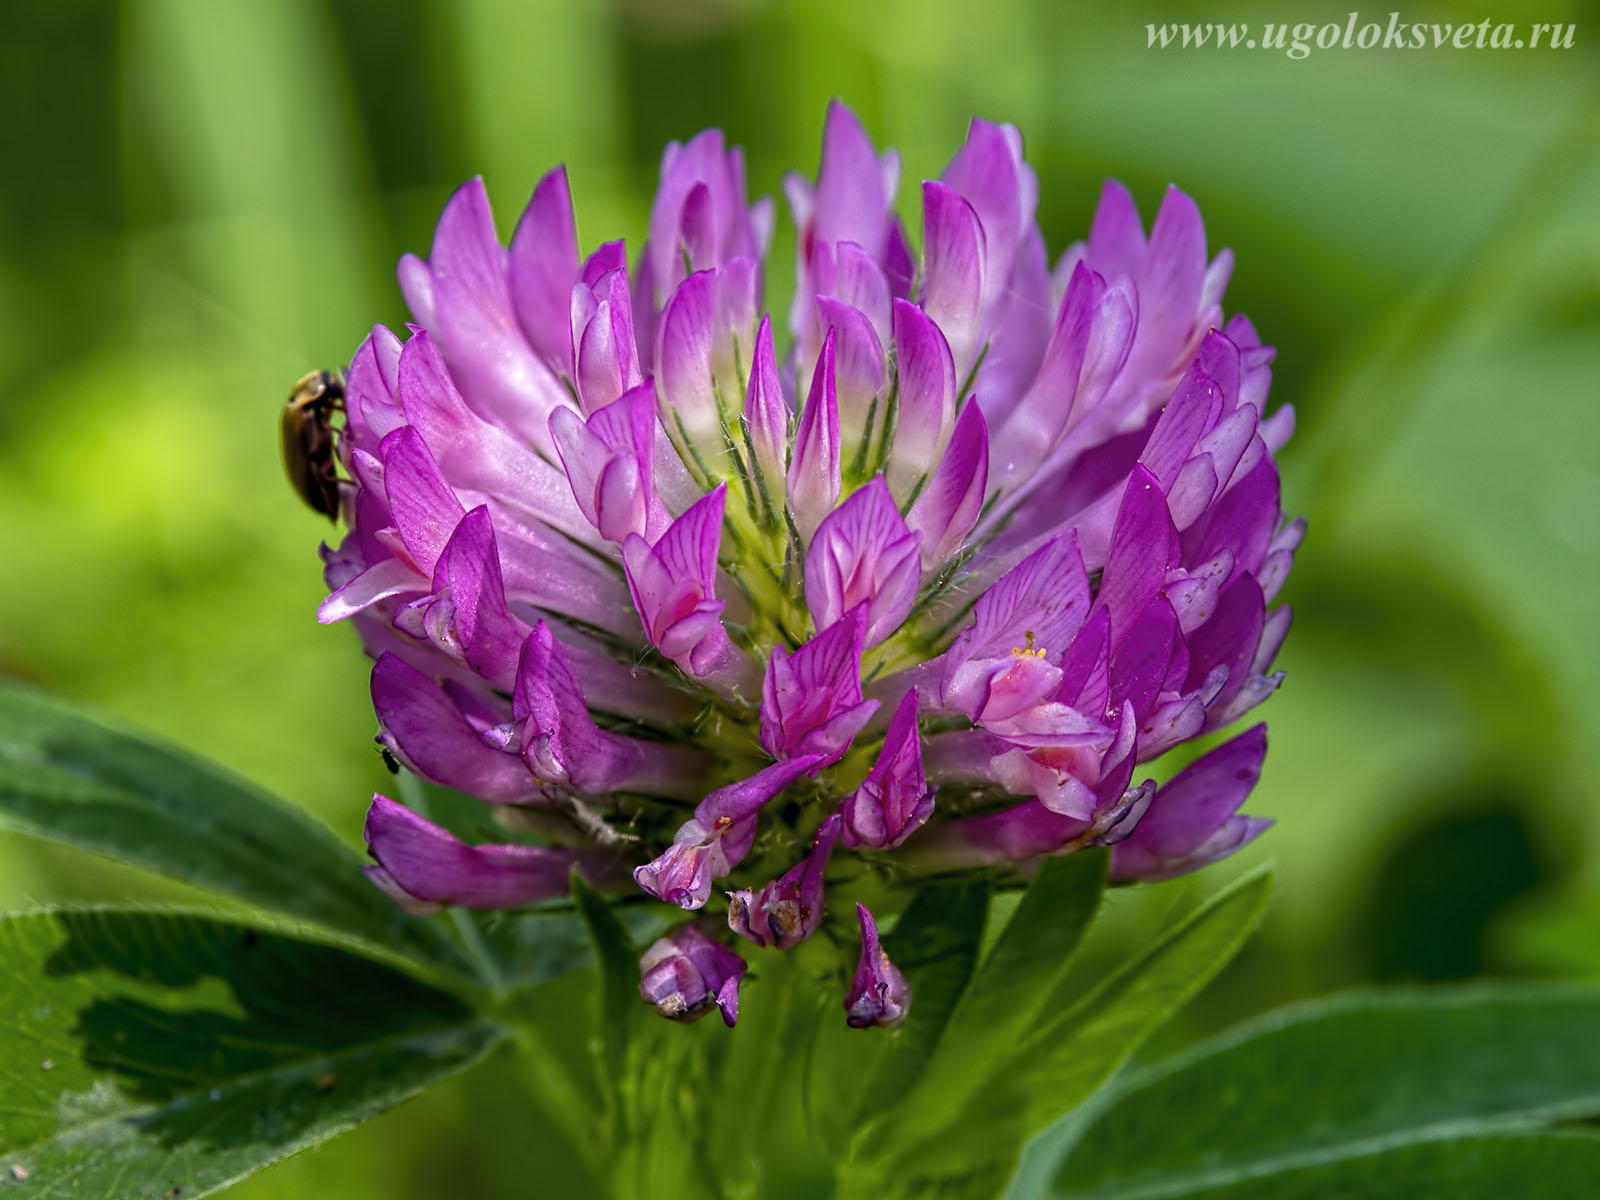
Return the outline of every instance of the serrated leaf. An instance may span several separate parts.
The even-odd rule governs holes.
[[[438,926],[402,912],[363,878],[361,858],[311,817],[212,764],[89,715],[53,697],[14,684],[0,683],[0,827],[116,858],[276,912],[329,927],[377,944],[403,947],[413,955],[458,970],[463,967],[459,951]]]
[[[1594,1116],[1600,1111],[1600,996],[1595,988],[1499,987],[1420,992],[1409,990],[1334,997],[1273,1012],[1125,1081],[1115,1102],[1090,1129],[1061,1172],[1056,1186],[1071,1197],[1178,1196],[1317,1163],[1368,1156],[1378,1147],[1491,1133],[1531,1121]]]
[[[452,996],[389,967],[338,948],[200,915],[114,910],[39,912],[0,920],[0,1013],[7,1033],[0,1045],[0,1159],[19,1195],[39,1199],[205,1196],[280,1158],[315,1144],[479,1060],[503,1031]]]

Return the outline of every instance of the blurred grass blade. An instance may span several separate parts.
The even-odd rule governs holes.
[[[1191,1195],[1256,1177],[1295,1172],[1308,1164],[1369,1157],[1379,1148],[1491,1133],[1537,1121],[1600,1115],[1600,989],[1477,987],[1446,991],[1353,994],[1289,1008],[1247,1024],[1125,1082],[1114,1103],[1085,1136],[1057,1179],[1057,1188],[1071,1197],[1147,1197]],[[1347,1194],[1367,1194],[1352,1184]]]
[[[452,997],[391,968],[342,950],[200,915],[110,910],[43,912],[0,919],[0,1012],[7,1014],[7,1035],[0,1047],[0,1157],[12,1182],[33,1200],[66,1200],[70,1197],[203,1196],[375,1114],[480,1059],[503,1031]]]
[[[463,964],[458,950],[439,927],[401,912],[361,876],[362,860],[311,817],[213,765],[119,728],[32,689],[0,682],[0,827],[116,858],[231,897],[459,970]]]

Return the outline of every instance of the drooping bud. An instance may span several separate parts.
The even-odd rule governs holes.
[[[864,905],[857,903],[856,908],[860,925],[862,944],[860,957],[851,987],[844,1001],[848,1025],[859,1028],[874,1026],[894,1027],[904,1019],[912,999],[908,982],[881,947],[874,918]]]
[[[786,873],[754,892],[747,889],[730,893],[729,924],[733,930],[760,946],[790,947],[810,937],[820,925],[823,914],[824,873],[841,830],[841,817],[835,812],[826,818],[816,834],[810,853]]]
[[[686,924],[654,942],[640,959],[640,995],[662,1015],[679,1022],[691,1022],[718,1008],[726,1025],[732,1027],[737,1020],[739,987],[748,965],[735,951],[708,937],[692,924]]]

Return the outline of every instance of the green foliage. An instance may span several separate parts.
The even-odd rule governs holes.
[[[37,913],[0,920],[0,1013],[6,1014],[6,1037],[0,1044],[0,1161],[26,1196],[64,1200],[69,1197],[202,1196],[310,1144],[315,1144],[477,1061],[503,1034],[459,999],[339,948],[228,921],[190,914],[95,910]]]
[[[1109,851],[1092,849],[1065,857],[1044,860],[1018,906],[979,967],[953,1015],[939,1051],[917,1088],[894,1113],[893,1141],[911,1146],[948,1128],[957,1119],[970,1093],[1035,1030],[1059,1003],[1057,999],[1078,946],[1098,911],[1106,883]]]
[[[1116,1089],[1116,1100],[1085,1133],[1056,1180],[1061,1194],[1079,1200],[1155,1200],[1168,1196],[1437,1195],[1422,1184],[1472,1186],[1450,1195],[1491,1196],[1490,1186],[1530,1155],[1552,1154],[1561,1161],[1596,1163],[1596,1149],[1543,1140],[1524,1143],[1498,1136],[1538,1123],[1600,1115],[1600,990],[1502,986],[1441,991],[1354,994],[1281,1010],[1127,1079]],[[1438,1174],[1452,1157],[1469,1164],[1481,1156],[1482,1168]],[[1574,1187],[1574,1175],[1558,1174],[1538,1185]],[[1393,1177],[1379,1192],[1363,1183]],[[1441,1141],[1454,1147],[1448,1154],[1429,1147]],[[1506,1195],[1531,1195],[1517,1185]]]
[[[607,1089],[615,1114],[615,1137],[620,1139],[630,1132],[623,1098],[618,1094],[629,1075],[629,1054],[643,1010],[638,991],[638,952],[607,902],[574,870],[571,876],[572,894],[591,938],[599,975],[596,1027],[598,1032],[598,1071],[602,1088]]]
[[[1394,1200],[1447,1197],[1451,1200],[1572,1200],[1592,1194],[1595,1179],[1600,1177],[1600,1136],[1564,1130],[1560,1132],[1468,1136],[1381,1149],[1323,1164],[1299,1165],[1266,1176],[1238,1178],[1215,1187],[1159,1192],[1115,1191],[1120,1200],[1152,1200],[1181,1197],[1202,1200]]]
[[[32,689],[0,683],[0,826],[111,856],[250,903],[453,968],[462,964],[460,955],[435,925],[404,914],[361,877],[361,860],[315,820],[215,766],[114,726]]]
[[[973,1189],[989,1188],[991,1181],[1008,1177],[1024,1142],[1088,1100],[1149,1036],[1226,964],[1261,917],[1270,889],[1271,875],[1258,871],[1224,890],[1157,939],[1087,995],[1057,1012],[1043,1011],[1039,1020],[987,1064],[982,1074],[960,1086],[960,1118],[925,1136],[894,1145],[884,1152],[885,1173],[908,1197],[920,1194],[919,1189],[966,1180]],[[1045,976],[1039,993],[1051,997],[1054,981]]]

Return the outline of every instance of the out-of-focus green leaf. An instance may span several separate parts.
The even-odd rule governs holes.
[[[459,968],[459,952],[437,926],[403,913],[364,879],[359,858],[312,818],[213,765],[114,726],[34,690],[0,682],[0,826],[117,858],[276,912],[312,922],[381,945],[398,947],[436,964]]]
[[[1214,1186],[1178,1191],[1114,1191],[1119,1200],[1180,1196],[1192,1200],[1417,1200],[1506,1200],[1571,1200],[1592,1195],[1600,1172],[1600,1138],[1588,1133],[1554,1132],[1472,1136],[1431,1141],[1384,1150],[1375,1148],[1362,1155],[1325,1162],[1308,1161],[1279,1173],[1240,1178]]]
[[[45,1200],[87,1197],[200,1197],[375,1114],[482,1057],[503,1031],[457,999],[386,966],[329,946],[199,915],[111,910],[41,912],[0,920],[0,1012],[5,1014],[6,1036],[0,1043],[0,1156],[20,1194]]]
[[[1013,1162],[1025,1141],[1087,1101],[1148,1037],[1226,965],[1263,914],[1272,880],[1264,869],[1235,882],[1160,937],[1077,1004],[1041,1022],[1008,1053],[993,1060],[989,1080],[969,1102],[962,1117],[898,1155],[896,1177],[909,1181],[905,1194],[917,1195],[916,1188],[943,1179],[960,1178]]]
[[[1073,1197],[1186,1195],[1238,1181],[1396,1148],[1399,1144],[1490,1133],[1533,1120],[1584,1117],[1600,1111],[1600,990],[1476,987],[1451,991],[1367,993],[1332,998],[1274,1012],[1126,1081],[1115,1102],[1085,1135],[1059,1175],[1056,1188]]]

